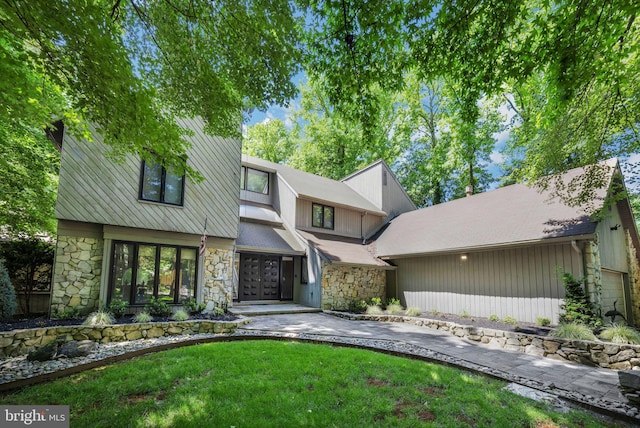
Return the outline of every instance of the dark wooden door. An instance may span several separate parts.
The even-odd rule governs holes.
[[[275,256],[248,254],[240,254],[240,261],[239,290],[239,301],[265,300],[280,300],[280,256]]]
[[[294,266],[292,257],[283,257],[281,261],[281,300],[293,300],[293,288]]]

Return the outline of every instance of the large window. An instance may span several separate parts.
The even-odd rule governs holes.
[[[126,242],[114,242],[109,297],[109,301],[117,296],[133,305],[145,305],[153,297],[170,304],[177,304],[195,298],[196,287],[197,253],[197,248]]]
[[[334,207],[313,203],[312,206],[312,225],[316,227],[328,229],[334,229]]]
[[[241,173],[241,189],[250,191],[258,193],[267,194],[269,193],[269,173],[262,171],[257,170],[243,166]]]
[[[183,205],[184,181],[184,175],[177,175],[170,172],[161,165],[143,161],[142,166],[140,192],[140,200],[150,201],[174,205]]]

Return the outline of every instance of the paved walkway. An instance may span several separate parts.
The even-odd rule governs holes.
[[[363,339],[380,342],[385,341],[390,343],[411,345],[430,352],[430,356],[439,355],[445,361],[459,366],[473,369],[479,367],[491,375],[542,389],[564,398],[601,409],[608,412],[637,417],[637,410],[626,406],[626,400],[620,393],[618,387],[618,376],[615,370],[597,368],[499,349],[495,349],[459,338],[438,330],[402,323],[366,321],[352,321],[321,313],[253,316],[253,322],[242,327],[241,332],[247,334],[279,334],[294,337],[301,335],[317,339],[339,337]]]

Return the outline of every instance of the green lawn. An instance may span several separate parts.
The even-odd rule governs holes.
[[[89,371],[50,383],[34,386],[17,393],[0,398],[0,404],[69,404],[71,409],[71,425],[78,427],[251,427],[296,427],[300,426],[337,427],[368,427],[467,426],[506,427],[603,426],[603,422],[584,412],[561,414],[550,411],[543,405],[503,390],[504,383],[444,366],[362,350],[292,342],[264,341],[213,343],[176,349]]]

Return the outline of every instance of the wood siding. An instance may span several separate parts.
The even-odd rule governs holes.
[[[605,217],[599,224],[596,231],[598,238],[598,244],[602,268],[620,272],[628,273],[627,250],[625,231],[622,225],[622,221],[617,206],[614,205],[605,210]]]
[[[274,190],[273,199],[273,206],[280,215],[285,224],[294,229],[296,225],[296,196],[289,186],[284,181],[281,177],[277,177],[277,185]]]
[[[208,218],[207,230],[209,235],[227,238],[236,238],[239,216],[238,192],[240,180],[240,140],[207,136],[202,131],[202,122],[194,120],[182,120],[181,125],[194,131],[194,136],[188,138],[194,147],[189,151],[189,164],[203,175],[204,180],[198,184],[186,178],[184,194],[184,207],[138,201],[140,181],[141,160],[131,154],[121,163],[116,163],[104,157],[108,149],[95,128],[91,127],[93,142],[88,142],[66,135],[63,144],[56,215],[59,219],[146,229],[161,230],[195,234],[202,234],[204,218]]]
[[[420,257],[392,260],[397,267],[398,291],[403,305],[420,308],[425,311],[435,310],[445,313],[460,314],[466,312],[472,315],[487,317],[493,314],[502,318],[513,317],[520,321],[535,322],[537,317],[547,317],[557,324],[560,311],[559,305],[564,296],[564,288],[557,271],[558,267],[573,273],[577,277],[583,277],[582,257],[572,247],[570,243],[546,246],[542,245],[523,248],[469,253],[466,261],[461,260],[460,254]]]
[[[382,224],[385,218],[369,214],[362,216],[362,212],[347,209],[340,207],[334,207],[334,229],[317,228],[312,226],[312,201],[298,198],[296,206],[296,227],[306,230],[355,238],[360,238],[367,235]]]

